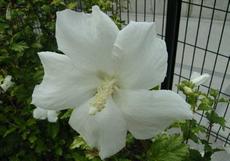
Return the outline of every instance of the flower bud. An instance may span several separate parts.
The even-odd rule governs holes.
[[[185,93],[185,94],[189,94],[193,93],[193,90],[189,87],[185,86],[184,88],[183,86],[183,89]]]

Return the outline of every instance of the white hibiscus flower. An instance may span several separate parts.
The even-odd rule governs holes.
[[[149,91],[149,89],[161,83],[165,76],[167,65],[167,53],[165,43],[156,37],[155,27],[155,23],[139,22],[132,22],[120,31],[110,18],[105,14],[95,5],[92,9],[92,14],[79,13],[69,10],[65,10],[57,13],[56,30],[56,36],[58,47],[65,55],[49,52],[40,52],[39,56],[44,67],[45,74],[42,83],[35,87],[32,98],[32,103],[38,107],[43,107],[50,110],[62,110],[72,107],[76,107],[72,113],[69,123],[73,129],[80,133],[85,140],[91,147],[95,147],[99,150],[99,154],[102,159],[106,158],[120,151],[125,145],[127,131],[131,132],[136,139],[149,139],[168,126],[176,120],[185,119],[191,119],[192,115],[189,106],[180,96],[173,92],[165,90],[153,91]]]

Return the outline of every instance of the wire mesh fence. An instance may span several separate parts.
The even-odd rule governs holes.
[[[189,80],[193,71],[210,74],[210,80],[199,87],[201,91],[208,93],[211,88],[218,89],[220,97],[230,98],[230,75],[229,71],[230,51],[230,47],[228,39],[230,36],[230,1],[226,0],[178,0],[173,2],[165,0],[113,0],[113,10],[119,13],[121,19],[127,24],[131,21],[148,21],[150,22],[155,21],[157,25],[157,33],[160,38],[165,39],[169,49],[169,43],[166,41],[171,41],[175,40],[174,44],[172,43],[169,50],[169,64],[172,68],[168,74],[173,74],[173,79],[168,78],[173,85],[173,90],[177,92],[175,85],[184,80]],[[207,132],[211,134],[211,140],[224,142],[225,145],[230,143],[230,119],[229,104],[226,105],[220,104],[216,107],[216,110],[220,116],[224,116],[227,119],[225,131],[222,130],[220,126],[213,126],[212,128],[208,128],[209,124],[206,118],[204,117],[202,112],[196,114],[196,117],[199,122],[207,127]],[[172,34],[171,28],[175,28],[175,33],[178,29],[178,35]],[[177,19],[178,14],[180,15],[179,20]],[[167,18],[172,20],[168,22]],[[169,88],[170,84],[166,84]],[[173,21],[178,21],[178,24]],[[171,10],[174,7],[178,7]]]
[[[220,5],[219,1],[216,0],[208,2],[203,0],[199,1],[186,0],[188,1],[182,1],[182,10],[187,7],[187,14],[185,17],[181,17],[180,24],[180,29],[178,43],[176,63],[174,78],[174,83],[180,82],[185,79],[189,79],[193,71],[201,73],[206,73],[210,74],[210,80],[204,84],[200,85],[200,90],[201,90],[207,93],[210,92],[210,87],[218,90],[221,96],[229,98],[229,48],[227,44],[228,40],[228,36],[230,31],[229,16],[229,1],[224,1],[222,0],[222,4],[225,2],[225,5]],[[230,112],[228,112],[229,104],[225,105],[219,104],[216,109],[219,115],[226,117],[227,122],[225,132],[219,127],[215,126],[210,129],[213,141],[217,141],[220,140],[225,142],[225,144],[229,144],[229,125],[228,120]],[[203,113],[198,113],[197,116],[201,124],[208,126],[207,120],[203,117]]]

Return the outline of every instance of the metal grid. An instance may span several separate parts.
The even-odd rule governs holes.
[[[124,20],[126,25],[131,21],[146,21],[150,22],[152,21],[156,21],[159,26],[158,27],[157,34],[163,39],[164,39],[166,26],[166,12],[167,0],[112,0],[113,6],[112,5],[113,10],[116,10],[118,7],[121,20]],[[163,14],[158,14],[160,12]]]
[[[209,73],[211,77],[208,83],[200,85],[200,90],[201,90],[207,93],[209,92],[211,87],[217,89],[220,95],[224,97],[230,98],[229,91],[224,90],[229,84],[229,78],[226,76],[229,76],[229,63],[230,59],[229,54],[230,51],[225,50],[226,46],[223,46],[224,36],[230,28],[228,20],[230,0],[224,5],[222,9],[217,7],[217,0],[215,0],[210,4],[213,6],[208,6],[204,4],[205,2],[204,0],[196,1],[188,0],[186,1],[182,1],[182,9],[187,7],[188,11],[186,17],[181,17],[181,21],[184,21],[184,24],[180,23],[181,32],[184,32],[179,36],[178,43],[178,48],[180,48],[177,52],[177,64],[176,68],[174,75],[174,83],[178,83],[183,80],[190,79],[192,72],[195,71],[202,73]],[[219,141],[225,142],[225,145],[230,144],[229,137],[230,130],[228,122],[227,123],[225,131],[222,130],[220,126],[215,126],[210,129],[211,138],[214,142]],[[220,115],[225,117],[228,121],[228,112],[229,104],[224,106],[219,105],[216,110]],[[204,125],[209,126],[207,121],[204,117],[202,112],[197,114],[200,123]],[[195,6],[197,12],[195,17],[192,17],[191,8]],[[210,13],[209,17],[204,16],[207,12]],[[218,28],[218,33],[215,32],[216,28]],[[206,34],[202,33],[205,28]],[[191,31],[191,27],[194,27],[193,31]],[[192,33],[194,34],[189,34],[189,29]],[[197,62],[199,58],[199,65]],[[217,14],[222,16],[218,17]],[[203,43],[201,44],[201,40]]]
[[[189,80],[193,71],[201,73],[209,73],[211,76],[210,81],[200,86],[201,91],[208,93],[211,87],[218,90],[220,95],[224,97],[230,98],[230,72],[229,66],[230,56],[229,40],[228,39],[230,35],[230,1],[226,0],[178,0],[173,1],[159,0],[113,0],[113,9],[119,10],[120,18],[127,24],[131,21],[153,21],[157,22],[157,30],[158,36],[166,41],[169,55],[167,79],[166,79],[162,86],[167,89],[171,89],[173,84],[177,84],[183,80]],[[224,131],[218,126],[212,127],[210,133],[212,141],[220,141],[225,144],[230,144],[230,124],[227,123],[226,131]],[[217,107],[217,112],[228,120],[230,116],[230,112],[228,112],[229,104],[225,106]],[[207,130],[209,126],[208,121],[204,118],[202,113],[198,113],[197,118],[201,124],[206,125]],[[175,85],[172,89],[176,91]]]

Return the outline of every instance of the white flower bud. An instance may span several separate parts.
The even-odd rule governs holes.
[[[190,87],[185,86],[184,88],[183,86],[184,91],[186,94],[190,94],[194,92],[193,91]]]
[[[199,85],[204,83],[209,79],[210,75],[206,73],[201,75],[202,74],[196,73],[198,72],[193,72],[191,78],[191,80],[190,81],[198,86]]]

